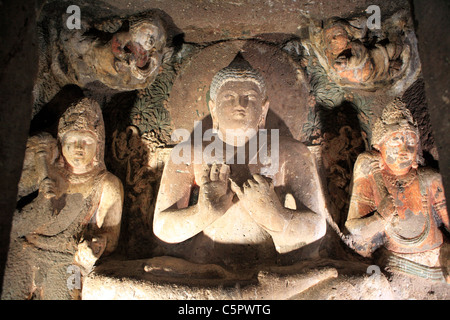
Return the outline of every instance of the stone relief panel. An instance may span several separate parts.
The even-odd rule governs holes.
[[[438,158],[422,98],[419,62],[415,38],[409,14],[401,11],[386,17],[380,30],[368,30],[366,14],[319,20],[308,17],[296,32],[252,34],[244,30],[240,36],[231,36],[224,30],[212,36],[217,41],[201,42],[202,36],[197,35],[198,42],[183,42],[181,32],[164,12],[156,9],[139,14],[101,15],[83,21],[81,30],[69,31],[50,24],[42,30],[41,76],[35,88],[35,119],[42,108],[56,114],[55,109],[47,108],[64,85],[77,85],[81,94],[99,102],[105,123],[105,166],[123,185],[120,238],[117,234],[117,248],[112,256],[92,261],[97,267],[83,279],[82,298],[95,300],[101,291],[105,298],[185,298],[246,299],[271,297],[275,299],[321,297],[330,296],[330,285],[349,298],[361,298],[361,292],[365,292],[364,298],[390,298],[395,296],[386,277],[382,274],[375,284],[366,272],[375,257],[355,254],[362,245],[357,244],[359,229],[350,227],[348,221],[353,219],[356,171],[360,157],[372,149],[373,127],[382,114],[383,107],[399,95],[419,117],[421,139],[425,150],[425,160],[420,149],[418,157],[437,168]],[[213,239],[226,236],[211,227],[200,231],[214,241],[204,242],[190,236],[172,247],[162,231],[154,234],[155,215],[161,215],[161,203],[181,195],[178,186],[184,182],[191,188],[186,208],[194,208],[205,195],[201,175],[193,169],[194,180],[186,182],[180,176],[191,170],[171,164],[171,154],[179,141],[171,134],[177,129],[184,129],[193,136],[196,128],[201,128],[202,137],[206,130],[216,128],[210,86],[214,75],[232,62],[238,53],[264,78],[269,107],[264,119],[265,128],[278,130],[286,159],[292,154],[306,155],[307,161],[298,156],[298,168],[305,168],[305,160],[318,172],[313,181],[323,193],[322,221],[328,222],[323,237],[314,238],[314,249],[291,256],[282,254],[270,265],[262,264],[253,269],[249,267],[253,256],[241,256]],[[52,191],[52,184],[40,183],[61,158],[60,142],[47,133],[30,138],[19,188],[18,211],[28,210],[30,198]],[[243,211],[266,207],[278,200],[283,208],[294,211],[303,207],[292,192],[274,196],[271,190],[281,191],[279,182],[247,176],[232,186],[237,198],[244,198],[245,190],[260,187]],[[221,164],[202,173],[215,183],[228,181],[219,178],[227,166]],[[218,253],[228,253],[229,261],[240,260],[243,268],[211,259]],[[236,230],[230,231],[230,237],[242,231],[241,216],[235,212]],[[402,260],[390,259],[392,270],[400,270]],[[279,174],[299,175],[283,164]],[[27,298],[39,298],[38,292],[45,292],[37,287]],[[281,236],[274,235],[272,246],[283,242]],[[237,168],[231,168],[230,179],[236,179]],[[177,222],[167,222],[167,229],[174,229]],[[349,282],[358,291],[346,291]],[[300,143],[306,147],[295,154]],[[103,248],[104,243],[96,240],[95,245]],[[33,270],[27,280],[37,277]],[[124,282],[113,280],[115,276],[123,278]],[[322,200],[306,204],[314,206]],[[293,284],[286,290],[286,282]],[[203,259],[185,259],[199,256]],[[171,170],[170,179],[165,171]],[[210,288],[206,294],[202,287]]]

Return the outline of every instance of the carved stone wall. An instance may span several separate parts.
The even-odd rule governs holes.
[[[2,41],[5,45],[0,49],[0,65],[1,69],[0,82],[3,89],[0,98],[1,103],[0,112],[0,126],[1,136],[0,141],[3,157],[0,173],[0,202],[2,209],[2,214],[0,220],[0,283],[3,283],[4,266],[6,261],[9,244],[12,216],[16,203],[18,190],[17,185],[20,178],[32,108],[32,90],[38,70],[38,53],[36,49],[37,39],[35,32],[36,18],[36,1],[29,1],[22,10],[23,1],[2,3],[1,16]]]
[[[265,128],[280,130],[280,135],[293,138],[306,144],[315,157],[327,204],[327,232],[320,246],[320,264],[331,268],[320,272],[322,278],[310,279],[307,285],[299,280],[298,291],[290,295],[299,299],[330,297],[325,282],[332,283],[342,269],[346,275],[365,271],[372,261],[356,255],[346,243],[347,230],[344,225],[349,208],[353,168],[358,155],[371,149],[371,127],[389,101],[400,96],[418,122],[422,146],[420,157],[427,166],[446,171],[442,156],[445,123],[439,122],[437,102],[430,97],[429,62],[421,62],[422,54],[427,54],[416,35],[414,22],[409,1],[257,1],[238,0],[230,1],[209,0],[156,1],[72,1],[81,11],[82,30],[68,30],[64,23],[68,17],[67,3],[48,0],[39,8],[35,35],[38,40],[39,58],[29,70],[39,69],[33,92],[34,101],[30,115],[30,136],[42,130],[56,136],[56,123],[68,106],[82,97],[88,97],[97,101],[102,109],[106,133],[105,162],[107,169],[120,179],[124,187],[124,201],[119,245],[113,256],[113,262],[91,278],[87,296],[96,297],[95,287],[111,280],[111,298],[128,298],[127,293],[119,294],[121,287],[104,275],[112,271],[129,278],[140,277],[146,281],[154,281],[152,272],[144,274],[133,271],[148,259],[161,256],[168,252],[165,244],[153,235],[153,216],[162,174],[170,153],[177,142],[170,138],[175,129],[194,130],[197,121],[202,121],[203,131],[212,127],[209,106],[209,86],[215,73],[230,63],[239,51],[265,78],[270,106]],[[330,45],[324,42],[326,31],[334,26],[335,21],[344,21],[349,30],[344,48],[331,59],[327,51]],[[159,26],[164,38],[157,47],[144,51],[138,31],[132,27],[147,19]],[[450,291],[446,285],[435,287],[435,296],[429,297],[417,290],[381,298],[448,298]],[[381,10],[381,30],[368,29],[366,8],[376,4]],[[161,294],[151,288],[135,284],[143,298],[164,297],[166,288]],[[285,279],[272,269],[257,273],[257,278],[266,285],[270,277]],[[347,72],[359,72],[365,68],[375,72],[370,81],[362,77],[346,77]],[[118,68],[118,62],[134,67],[130,82],[122,82],[124,66]],[[17,138],[18,157],[20,164],[25,151],[25,140]],[[351,279],[355,287],[367,288],[368,280]],[[240,297],[234,294],[226,295],[220,291],[212,291],[215,298]],[[150,76],[148,66],[155,52],[159,52]],[[185,250],[187,243],[168,249],[175,253]],[[345,63],[345,72],[336,72],[336,61]],[[4,65],[21,64],[6,56]],[[170,294],[180,299],[178,290],[167,289]],[[326,281],[310,292],[305,291],[320,281]],[[338,263],[333,260],[355,262],[355,266]],[[361,298],[357,293],[348,293],[348,299]],[[243,280],[254,285],[254,274]],[[8,237],[7,220],[1,236]],[[381,296],[367,294],[364,299],[375,299]],[[401,285],[401,277],[393,280],[393,285]],[[428,101],[433,101],[432,115],[428,107]],[[181,274],[193,266],[187,265],[185,270],[175,270]],[[314,272],[318,266],[305,265]],[[380,285],[391,290],[387,281]],[[17,200],[27,202],[20,193]],[[30,97],[31,86],[24,89]],[[133,270],[123,271],[126,264]],[[445,187],[448,175],[443,174]],[[97,64],[103,67],[88,69]],[[115,75],[112,82],[109,72]]]

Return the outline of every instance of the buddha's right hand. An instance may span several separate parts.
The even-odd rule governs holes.
[[[207,165],[203,165],[200,181],[200,188],[199,201],[198,203],[203,209],[219,211],[224,213],[231,206],[234,193],[230,190],[229,181],[230,167],[225,164],[214,164],[210,167]]]

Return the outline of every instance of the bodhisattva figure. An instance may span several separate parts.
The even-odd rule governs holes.
[[[219,71],[213,78],[210,88],[209,106],[213,123],[213,134],[200,143],[194,139],[182,142],[185,148],[175,148],[164,170],[157,199],[153,227],[155,235],[165,243],[174,244],[183,243],[187,245],[181,256],[194,263],[210,263],[232,267],[253,266],[276,262],[278,254],[289,253],[323,238],[326,227],[325,218],[321,211],[324,205],[322,193],[313,157],[305,145],[291,138],[278,137],[278,132],[263,130],[269,106],[264,79],[239,53],[229,66]],[[188,160],[178,161],[179,149],[188,150]],[[267,157],[262,156],[264,149]],[[266,140],[262,136],[267,133]]]
[[[380,248],[381,258],[388,267],[431,279],[450,281],[448,276],[449,260],[448,240],[444,234],[449,231],[449,220],[441,177],[435,170],[427,167],[419,167],[418,154],[420,147],[418,128],[410,112],[401,100],[396,99],[384,109],[381,118],[374,124],[372,143],[375,150],[361,154],[355,164],[351,202],[346,226],[352,235],[356,252],[370,258],[376,250]]]
[[[48,134],[31,137],[27,152],[28,172],[38,186],[38,195],[15,214],[11,235],[11,244],[6,268],[2,299],[68,299],[79,298],[83,277],[90,272],[99,257],[113,252],[117,247],[120,229],[123,199],[123,188],[119,179],[106,170],[103,157],[105,138],[103,119],[100,107],[97,102],[86,98],[69,107],[59,121],[57,141]],[[29,179],[22,178],[22,184],[32,185]]]

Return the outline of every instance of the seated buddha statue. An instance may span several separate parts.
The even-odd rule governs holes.
[[[177,161],[178,151],[176,147],[164,169],[157,199],[153,227],[155,235],[163,242],[173,244],[189,242],[189,246],[182,253],[183,258],[196,263],[213,263],[234,268],[275,262],[278,254],[284,254],[297,250],[322,238],[325,234],[326,224],[322,210],[323,198],[313,157],[305,145],[291,138],[279,136],[277,130],[264,130],[265,121],[269,106],[264,78],[239,53],[229,66],[219,71],[212,79],[209,104],[213,125],[212,136],[201,141],[185,140],[183,144],[192,146],[190,156]],[[216,148],[213,156],[209,157],[211,149],[213,143]],[[286,198],[292,199],[289,207],[285,207]],[[261,156],[263,149],[267,157]],[[195,192],[197,199],[192,201]]]

